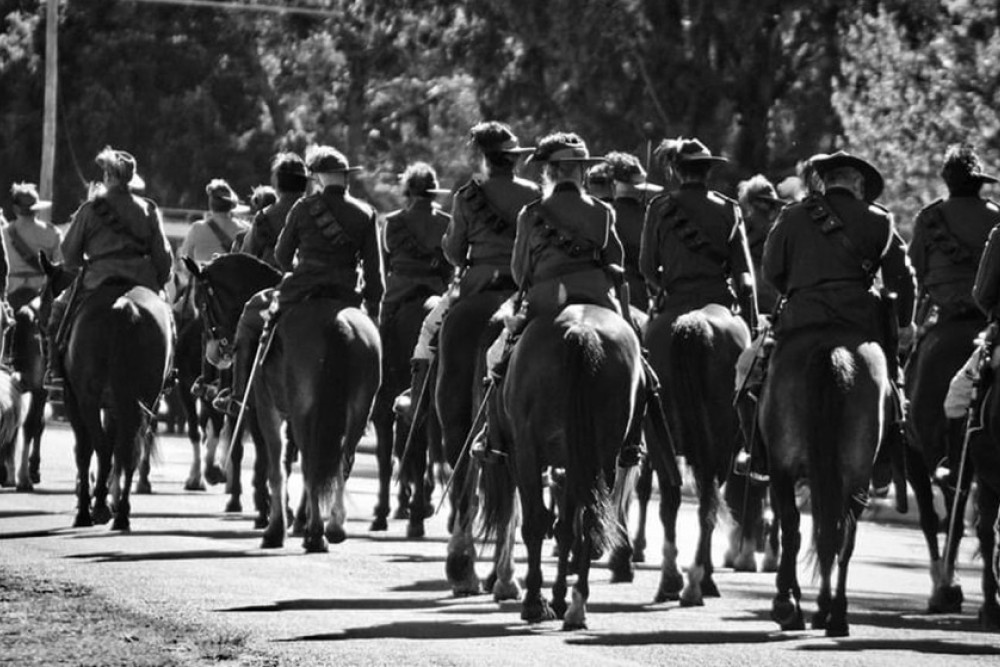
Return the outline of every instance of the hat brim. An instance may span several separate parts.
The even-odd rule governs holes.
[[[977,173],[972,175],[972,179],[973,178],[984,184],[994,184],[1000,182],[1000,179],[994,176],[988,174],[982,173]]]
[[[502,154],[506,154],[519,155],[532,153],[535,151],[535,147],[517,147],[517,148],[494,150],[496,151],[488,151]]]
[[[248,213],[252,211],[252,208],[248,205],[240,203],[237,203],[234,207],[230,212],[231,214],[236,215],[243,215]]]
[[[773,197],[769,195],[755,195],[750,198],[751,201],[758,201],[771,204],[776,204],[784,205],[790,202],[788,201],[790,200],[779,197]]]
[[[534,154],[528,158],[527,163],[567,163],[565,162],[594,165],[607,161],[604,156],[574,157],[566,157],[555,159],[536,159]]]
[[[821,178],[830,171],[838,168],[849,167],[856,169],[862,174],[865,184],[865,199],[869,202],[875,202],[884,190],[884,179],[880,172],[870,163],[859,157],[842,152],[811,159],[812,165]]]
[[[46,210],[50,210],[53,206],[52,201],[46,200],[40,200],[29,207],[28,206],[29,210],[33,212],[37,212]]]
[[[639,191],[645,192],[658,193],[664,190],[663,186],[657,185],[652,183],[644,182],[646,183],[634,184],[628,184],[633,188]]]
[[[717,164],[728,163],[729,159],[724,157],[711,155],[684,155],[679,156],[676,163],[680,164],[702,162],[709,162]]]
[[[134,173],[128,184],[128,188],[132,190],[144,190],[146,187],[146,183],[144,179],[136,173]]]
[[[349,173],[358,172],[364,170],[360,167],[356,166],[351,166],[343,168],[326,169],[321,171],[317,170],[310,170],[310,173],[315,174],[326,173],[330,174],[337,173]]]

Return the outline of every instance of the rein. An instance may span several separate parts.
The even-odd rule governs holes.
[[[199,299],[195,299],[196,306],[203,316],[205,328],[211,338],[217,341],[223,354],[231,357],[235,352],[235,341],[230,341],[228,336],[224,334],[215,313],[215,306],[218,301],[215,289],[208,277],[204,276],[198,280],[200,285],[204,289],[205,297],[202,304]]]

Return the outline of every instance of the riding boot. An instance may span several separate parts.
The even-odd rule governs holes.
[[[43,380],[44,387],[51,392],[60,390],[63,384],[64,376],[62,340],[68,327],[65,320],[68,316],[68,305],[64,300],[57,298],[52,302],[47,329],[50,333],[46,337],[47,346],[46,369]]]

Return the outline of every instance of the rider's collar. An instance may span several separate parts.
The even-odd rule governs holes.
[[[554,185],[552,192],[555,193],[565,192],[569,193],[580,194],[581,192],[580,186],[571,181],[564,181]]]
[[[703,183],[695,182],[685,182],[680,185],[680,190],[687,190],[694,191],[703,192],[707,191],[707,184]]]
[[[323,191],[324,194],[330,194],[336,196],[344,196],[346,193],[346,186],[336,184],[332,184],[326,186]]]

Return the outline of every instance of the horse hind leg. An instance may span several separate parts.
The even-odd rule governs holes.
[[[117,485],[119,480],[112,462],[117,463],[117,457],[114,456],[118,425],[117,420],[110,415],[106,418],[104,429],[97,432],[97,439],[98,445],[96,449],[97,459],[97,474],[93,492],[93,507],[91,513],[92,520],[95,525],[103,525],[112,519],[112,515],[118,511],[119,488]],[[111,496],[111,508],[107,507],[109,491]],[[109,490],[109,481],[112,487]]]
[[[772,602],[771,618],[785,631],[792,631],[805,629],[801,608],[801,591],[796,574],[797,560],[801,542],[800,525],[800,516],[795,497],[794,480],[782,471],[771,471],[772,499],[776,516],[780,525],[781,541],[781,550],[780,561],[776,583],[777,592]]]
[[[934,493],[930,480],[930,476],[921,456],[915,453],[906,457],[907,475],[917,503],[920,525],[928,550],[930,561],[929,571],[932,585],[928,605],[928,613],[948,613],[955,610],[953,601],[955,594],[944,580],[944,569],[941,557],[939,539],[940,518],[934,505]],[[959,611],[961,605],[959,600]]]
[[[645,550],[647,545],[646,528],[648,506],[652,493],[652,486],[653,470],[648,458],[643,461],[639,477],[636,484],[636,496],[638,508],[638,517],[636,535],[632,542],[633,549],[632,558],[633,563],[645,563]]]
[[[995,531],[998,519],[998,504],[1000,504],[1000,495],[986,483],[980,483],[978,498],[979,517],[977,529],[982,557],[982,583],[983,603],[978,613],[979,622],[983,630],[993,632],[1000,631],[1000,600],[998,600],[998,590],[997,573],[994,568],[997,552],[996,535]]]
[[[543,541],[550,528],[552,515],[545,505],[540,473],[537,468],[532,467],[533,475],[518,473],[523,480],[519,484],[523,520],[522,537],[527,549],[527,571],[525,579],[525,592],[522,604],[521,619],[530,623],[536,623],[556,619],[556,614],[545,599],[541,591],[543,580],[541,557]],[[560,566],[565,570],[570,548],[568,544],[560,552]]]
[[[327,540],[334,545],[344,542],[347,536],[345,528],[346,516],[344,497],[346,483],[343,462],[338,467],[333,484],[333,500],[330,512],[330,517],[325,527],[324,533]]]
[[[478,475],[467,456],[460,460],[453,473],[455,479],[451,489],[451,499],[454,516],[451,534],[447,548],[446,575],[452,587],[454,595],[458,597],[481,594],[481,584],[475,569],[476,555],[476,547],[472,529],[473,519],[476,513],[474,498],[473,480]]]
[[[559,518],[555,523],[553,532],[558,546],[558,558],[557,575],[552,591],[551,608],[557,618],[564,619],[568,608],[566,597],[568,589],[567,580],[571,557],[579,558],[579,548],[574,555],[574,518],[576,514],[575,509],[566,502],[559,509]]]
[[[241,500],[242,492],[242,464],[245,452],[243,433],[239,434],[232,433],[236,423],[230,416],[224,417],[223,438],[224,442],[228,442],[228,446],[222,446],[223,456],[226,460],[227,491],[229,498],[225,507],[225,513],[241,513],[243,509]]]
[[[660,516],[664,531],[663,550],[663,556],[660,581],[654,602],[659,603],[668,601],[679,600],[684,581],[677,565],[678,550],[676,524],[678,511],[681,503],[681,493],[680,488],[665,484],[663,478],[658,475],[661,489]]]
[[[680,596],[680,604],[684,607],[704,605],[703,597],[719,597],[719,592],[713,578],[713,569],[711,559],[711,544],[717,516],[718,492],[713,478],[706,474],[699,485],[700,497],[698,513],[699,521],[699,540],[694,563],[688,572],[688,581]]]
[[[573,588],[571,603],[564,617],[563,630],[569,631],[587,629],[586,614],[586,603],[589,598],[589,574],[593,549],[592,541],[593,526],[596,521],[592,510],[587,509],[582,512],[582,519],[579,523],[581,534],[579,542],[580,550],[578,557],[579,562],[576,582]]]
[[[181,393],[180,401],[187,421],[187,433],[192,449],[192,460],[188,475],[183,488],[188,491],[205,491],[206,487],[202,472],[201,449],[201,443],[196,403],[185,388],[183,391],[178,383],[177,391]]]
[[[376,433],[376,454],[378,481],[378,493],[376,505],[374,509],[374,518],[370,526],[369,531],[385,531],[388,527],[388,518],[390,511],[390,490],[392,473],[393,423],[393,416],[389,400],[384,395],[384,390],[380,390],[377,396],[372,418]]]

